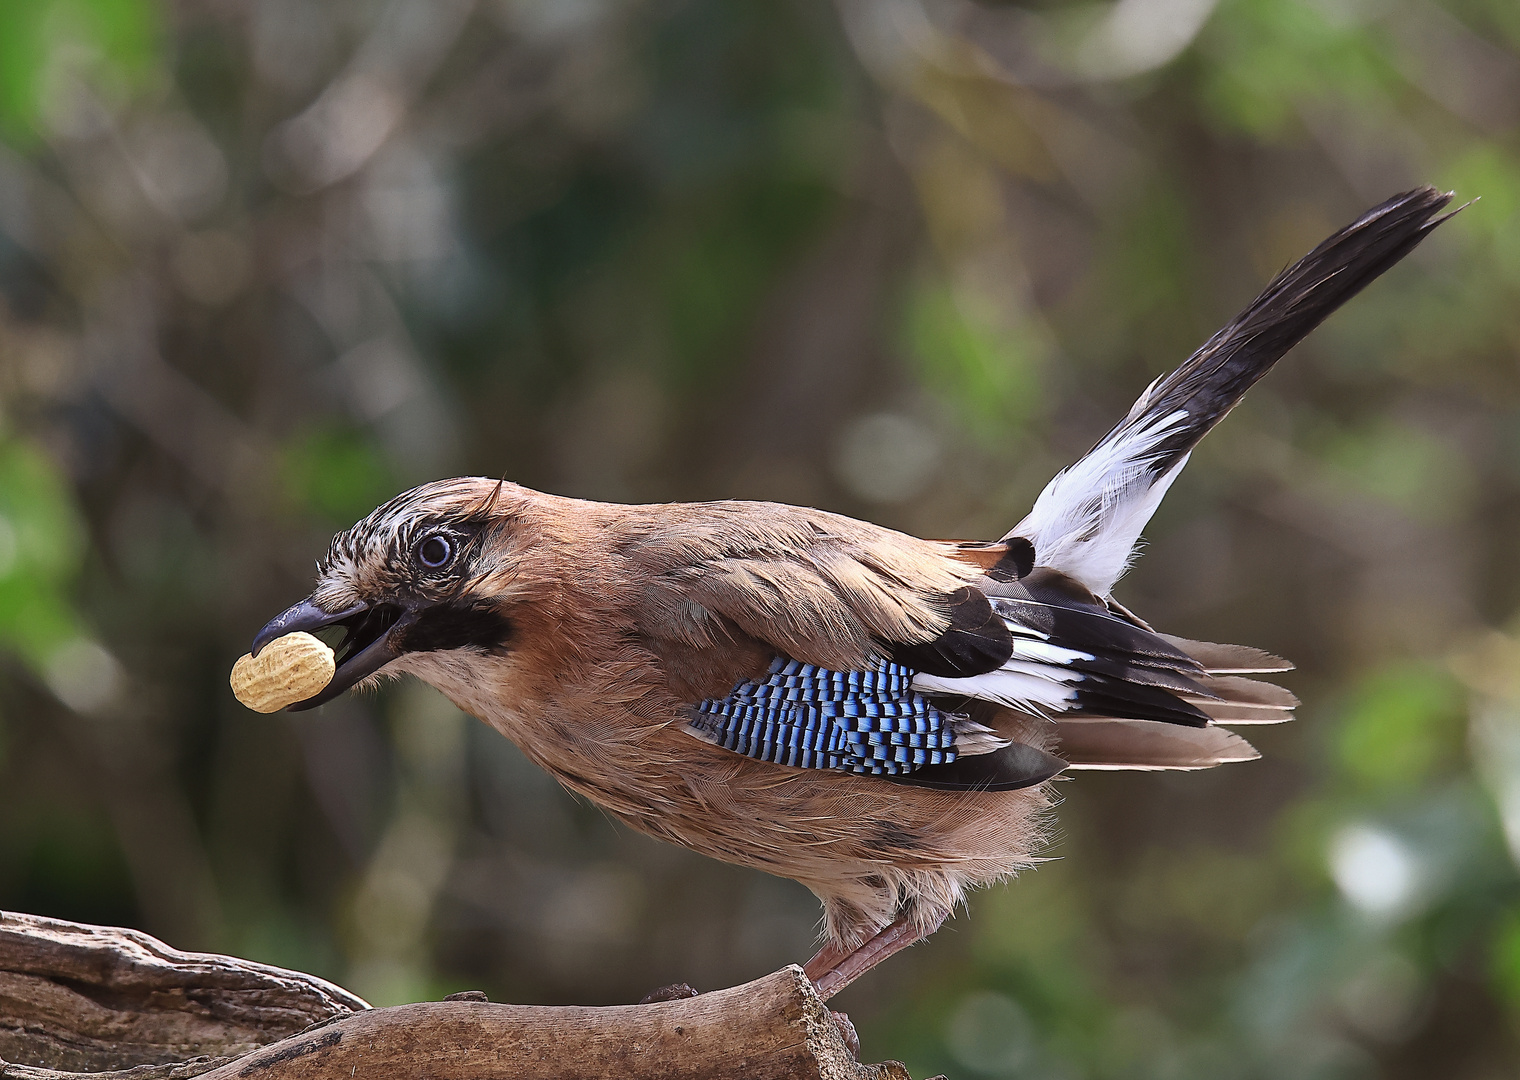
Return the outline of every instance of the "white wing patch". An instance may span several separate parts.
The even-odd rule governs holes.
[[[998,670],[967,678],[942,677],[920,672],[914,675],[912,686],[915,691],[969,697],[992,702],[1024,712],[1042,716],[1068,711],[1075,705],[1077,694],[1074,684],[1084,681],[1087,676],[1071,667],[1074,662],[1095,660],[1094,654],[1050,643],[1047,634],[1005,617],[1004,623],[1014,635],[1012,657]]]
[[[1028,640],[1019,635],[1024,634],[1032,634],[1036,632],[1005,619],[1005,623],[1015,634],[1013,645],[1015,659],[1023,659],[1050,664],[1070,665],[1075,661],[1092,661],[1096,658],[1093,654],[1049,643],[1044,640]],[[1041,638],[1048,637],[1042,634]]]
[[[1024,671],[1012,670],[1006,666],[998,670],[971,678],[944,678],[919,674],[914,681],[914,688],[920,692],[962,695],[989,701],[1022,711],[1044,715],[1067,710],[1076,700],[1076,691],[1060,679]]]

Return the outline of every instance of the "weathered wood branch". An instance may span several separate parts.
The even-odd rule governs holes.
[[[89,1073],[182,1062],[194,1057],[233,1058],[297,1033],[312,1024],[370,1008],[362,999],[317,977],[223,956],[181,952],[137,931],[92,926],[20,914],[0,913],[0,1060],[57,1070]]]
[[[297,1080],[343,1076],[426,1076],[440,1080],[510,1077],[514,1080],[620,1080],[743,1077],[750,1080],[910,1080],[901,1064],[862,1065],[855,1061],[824,1005],[799,967],[790,966],[753,982],[680,1000],[611,1007],[523,1006],[474,1001],[429,1002],[375,1009],[348,992],[317,977],[223,956],[180,952],[138,932],[0,912],[0,1077],[4,1080],[245,1080]]]

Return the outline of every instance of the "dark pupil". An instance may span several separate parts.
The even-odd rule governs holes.
[[[421,562],[428,567],[439,567],[443,565],[449,560],[451,553],[451,544],[441,536],[433,536],[423,541],[418,548],[418,555]]]

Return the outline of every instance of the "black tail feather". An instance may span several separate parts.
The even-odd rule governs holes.
[[[1140,535],[1192,449],[1240,400],[1246,391],[1289,350],[1333,312],[1415,248],[1446,217],[1437,217],[1452,197],[1427,186],[1393,197],[1336,233],[1274,279],[1257,299],[1173,372],[1149,386],[1128,413],[1086,456],[1050,481],[1027,516],[1003,539],[1024,538],[1033,547],[1037,565],[1057,569],[1105,601],[1132,558]]]
[[[1156,444],[1148,465],[1153,476],[1164,474],[1237,404],[1252,385],[1322,321],[1412,251],[1433,230],[1452,215],[1436,216],[1454,196],[1426,186],[1391,197],[1330,237],[1276,277],[1254,301],[1173,372],[1152,386],[1101,444],[1132,428],[1141,427],[1182,410],[1188,416]]]

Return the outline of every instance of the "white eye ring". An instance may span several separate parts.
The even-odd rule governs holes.
[[[454,545],[447,537],[440,534],[433,534],[420,541],[415,548],[415,555],[419,563],[430,569],[438,569],[447,565],[454,557]]]

